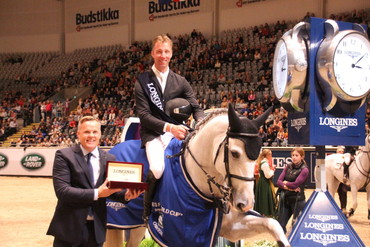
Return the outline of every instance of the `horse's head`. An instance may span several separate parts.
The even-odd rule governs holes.
[[[232,205],[242,211],[247,211],[253,207],[254,203],[254,193],[253,189],[254,185],[254,171],[255,161],[258,157],[262,145],[262,141],[258,134],[259,127],[264,123],[270,113],[271,109],[268,110],[256,119],[255,120],[251,120],[245,117],[239,117],[230,104],[228,111],[229,127],[227,134],[228,139],[227,150],[225,150],[225,155],[224,159],[227,179],[228,179],[228,184],[232,189]]]
[[[201,121],[196,126],[196,130],[190,138],[184,154],[188,173],[199,191],[208,197],[212,197],[216,203],[222,202],[223,207],[228,200],[230,191],[232,192],[232,206],[242,211],[246,211],[252,208],[254,203],[254,194],[253,190],[254,180],[254,165],[260,151],[262,141],[258,136],[258,129],[265,121],[268,116],[270,111],[266,112],[255,120],[250,120],[244,116],[239,116],[230,105],[228,111],[225,109],[216,109],[212,111]]]

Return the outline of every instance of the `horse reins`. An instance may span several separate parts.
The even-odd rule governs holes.
[[[224,144],[224,159],[225,169],[226,173],[225,178],[227,178],[228,183],[227,187],[215,181],[215,177],[210,175],[209,174],[198,161],[190,149],[188,144],[190,140],[195,134],[195,132],[191,132],[187,137],[184,142],[185,148],[188,152],[194,161],[196,163],[206,176],[210,191],[213,197],[213,200],[217,205],[224,213],[228,213],[230,209],[228,203],[230,200],[232,184],[232,178],[233,178],[249,182],[255,181],[255,177],[245,177],[230,173],[229,156],[229,138],[242,137],[255,137],[259,134],[237,133],[227,131],[226,136],[223,141],[219,144],[214,161],[214,165],[216,165],[216,162],[220,153],[221,148]],[[215,197],[211,184],[214,184],[219,190],[223,196],[221,199]],[[180,153],[183,155],[185,150]]]

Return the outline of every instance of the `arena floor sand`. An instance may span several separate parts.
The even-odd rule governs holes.
[[[51,178],[21,177],[0,176],[0,223],[1,227],[0,234],[0,246],[5,247],[52,247],[53,237],[45,235],[55,208],[56,202],[56,198],[53,189]],[[367,219],[366,192],[359,192],[359,206],[354,216],[349,219],[349,221],[359,236],[366,246],[370,246],[369,222]],[[251,239],[245,240],[247,242],[252,242],[256,240],[265,239],[273,241],[273,238],[267,234],[261,234]],[[348,208],[350,207],[352,200],[349,192],[348,195]],[[311,194],[313,190],[308,190],[307,197]],[[338,201],[337,195],[335,200]]]

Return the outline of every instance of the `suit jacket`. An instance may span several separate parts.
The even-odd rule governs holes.
[[[92,207],[94,214],[94,223],[96,239],[99,244],[105,242],[106,224],[106,202],[105,198],[100,198],[94,202],[94,188],[98,188],[106,180],[106,161],[115,160],[115,156],[103,150],[99,149],[100,161],[100,174],[95,186],[92,185],[89,179],[89,175],[87,164],[79,144],[74,146],[56,151],[53,169],[53,183],[55,192],[58,200],[55,212],[47,233],[48,235],[52,235],[61,240],[73,243],[80,242],[83,228],[86,222],[89,207]],[[124,200],[124,191],[113,194],[112,199],[127,203]]]
[[[136,110],[138,115],[140,119],[141,126],[140,133],[143,146],[147,142],[152,140],[160,135],[164,134],[163,129],[166,122],[162,119],[160,115],[155,113],[152,108],[154,104],[150,104],[150,100],[145,93],[139,81],[136,81],[135,86],[135,92]],[[197,120],[204,117],[204,113],[197,102],[192,89],[190,85],[186,79],[170,70],[168,75],[165,89],[163,95],[161,91],[157,92],[162,96],[163,102],[164,111],[165,111],[166,103],[170,100],[176,98],[183,98],[187,100],[192,105],[193,111],[193,116],[195,120]],[[153,83],[157,84],[158,88],[161,88],[160,84],[157,79],[153,71],[146,72]]]

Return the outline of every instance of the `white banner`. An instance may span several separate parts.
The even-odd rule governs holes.
[[[52,176],[52,170],[54,161],[55,153],[59,148],[0,148],[0,175],[8,175],[31,176]]]

